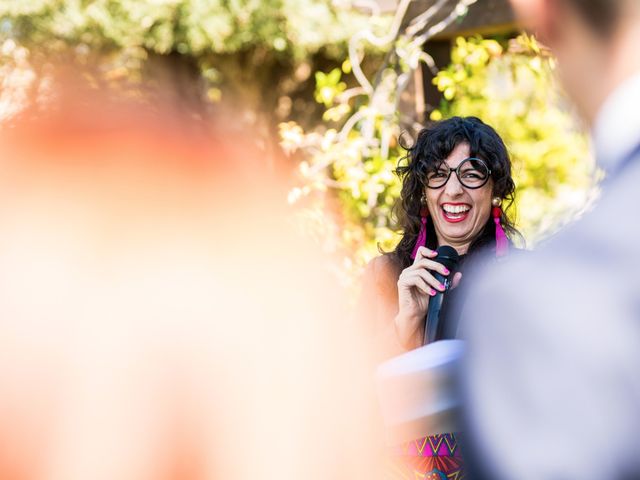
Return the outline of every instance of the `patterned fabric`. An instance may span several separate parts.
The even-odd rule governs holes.
[[[386,478],[390,480],[464,480],[462,456],[454,433],[447,433],[427,437],[409,442],[394,448],[390,451]]]

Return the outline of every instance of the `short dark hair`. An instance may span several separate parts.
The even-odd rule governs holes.
[[[576,10],[590,27],[599,35],[603,37],[609,37],[613,32],[619,19],[620,19],[626,0],[565,0]]]
[[[510,219],[504,212],[513,203],[515,190],[511,169],[511,161],[506,147],[502,139],[494,129],[476,117],[453,117],[435,123],[419,132],[414,145],[407,149],[408,153],[400,162],[396,171],[402,181],[401,197],[396,206],[396,214],[398,218],[398,229],[402,231],[402,238],[394,251],[397,263],[405,268],[413,262],[410,257],[421,227],[421,199],[424,193],[427,173],[447,158],[458,144],[468,144],[471,156],[486,160],[492,172],[493,186],[493,194],[503,199],[503,212],[501,223],[508,236],[522,238]],[[469,248],[469,253],[495,241],[495,226],[491,216],[487,221],[485,227]],[[432,220],[428,216],[427,223],[427,246],[433,249],[437,248],[435,231]]]

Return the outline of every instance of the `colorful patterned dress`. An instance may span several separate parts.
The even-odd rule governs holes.
[[[443,433],[408,442],[400,446],[393,447],[387,458],[384,478],[391,480],[463,480],[465,476],[463,465],[463,458],[457,437],[459,433]],[[363,291],[368,293],[359,313],[364,321],[371,325],[374,332],[383,331],[397,311],[398,300],[397,291],[397,280],[401,270],[387,257],[379,257],[369,264]],[[465,292],[464,283],[450,292],[441,311],[443,329],[441,338],[456,338],[457,322]],[[468,256],[461,256],[459,271],[468,258]]]
[[[418,440],[414,440],[393,448],[389,455],[388,468],[385,476],[390,480],[464,480],[464,475],[462,457],[455,433],[446,433],[426,437]]]

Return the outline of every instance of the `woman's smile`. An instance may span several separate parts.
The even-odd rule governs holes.
[[[464,203],[443,203],[441,207],[442,217],[448,222],[452,223],[456,223],[461,222],[468,218],[468,215],[472,207],[468,204]]]

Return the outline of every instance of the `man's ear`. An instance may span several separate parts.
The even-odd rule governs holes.
[[[558,2],[562,0],[511,0],[514,11],[521,25],[536,36],[542,43],[548,44],[552,44],[557,36],[559,27],[558,20],[559,7]]]

